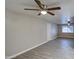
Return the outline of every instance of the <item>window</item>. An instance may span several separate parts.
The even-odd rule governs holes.
[[[74,30],[73,26],[62,26],[62,32],[65,33],[73,33],[74,31]]]

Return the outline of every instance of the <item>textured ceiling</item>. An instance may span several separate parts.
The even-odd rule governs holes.
[[[72,17],[74,15],[74,0],[40,0],[41,2],[49,6],[48,7],[60,6],[62,9],[58,11],[50,11],[56,14],[55,16],[52,16],[48,14],[44,15],[43,16],[41,15],[41,16],[37,16],[38,13],[40,12],[37,12],[37,11],[25,11],[24,8],[39,8],[38,5],[35,2],[34,0],[6,0],[6,10],[10,10],[10,11],[17,12],[17,13],[26,14],[26,15],[28,14],[34,16],[34,17],[39,17],[39,18],[42,18],[55,23],[62,23],[62,22],[64,23],[63,20],[67,19],[67,16],[69,18],[69,17]],[[27,13],[27,14],[26,14]]]

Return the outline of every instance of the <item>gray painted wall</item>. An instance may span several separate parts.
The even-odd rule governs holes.
[[[47,36],[48,35],[48,32],[51,33],[51,31],[52,31],[52,35],[51,36],[53,37],[51,39],[54,39],[54,37],[56,37],[57,31],[56,30],[57,30],[56,25],[53,24],[51,25],[52,24],[42,19],[39,19],[39,18],[34,18],[27,15],[22,15],[17,13],[10,12],[6,11],[6,21],[5,24],[6,24],[5,30],[6,30],[5,37],[6,38],[5,41],[6,41],[6,49],[5,49],[6,56],[11,56],[23,51],[33,47],[46,41],[49,40],[47,37],[49,37]],[[50,26],[49,27],[47,27],[47,24],[50,24]],[[48,31],[47,28],[51,29]],[[52,26],[52,30],[50,26]],[[53,25],[53,26],[52,25]],[[54,31],[53,31],[54,30]]]

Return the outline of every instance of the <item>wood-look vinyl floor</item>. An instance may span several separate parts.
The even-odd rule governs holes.
[[[74,59],[74,39],[66,39],[58,38],[60,39],[52,40],[51,41],[36,48],[27,52],[25,52],[25,53],[18,56],[14,58],[11,59]]]

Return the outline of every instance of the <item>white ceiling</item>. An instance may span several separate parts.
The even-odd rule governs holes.
[[[25,11],[24,8],[39,8],[38,5],[33,1],[35,0],[6,0],[6,10],[8,10],[19,13],[24,14],[28,15],[27,14],[34,16],[35,17],[37,17],[42,18],[55,23],[65,23],[65,20],[67,20],[67,18],[74,16],[74,0],[40,0],[41,2],[47,5],[48,5],[48,7],[60,6],[62,9],[57,11],[58,10],[54,11],[50,11],[56,14],[55,16],[52,16],[48,14],[39,16],[36,15],[40,12],[34,11]]]

